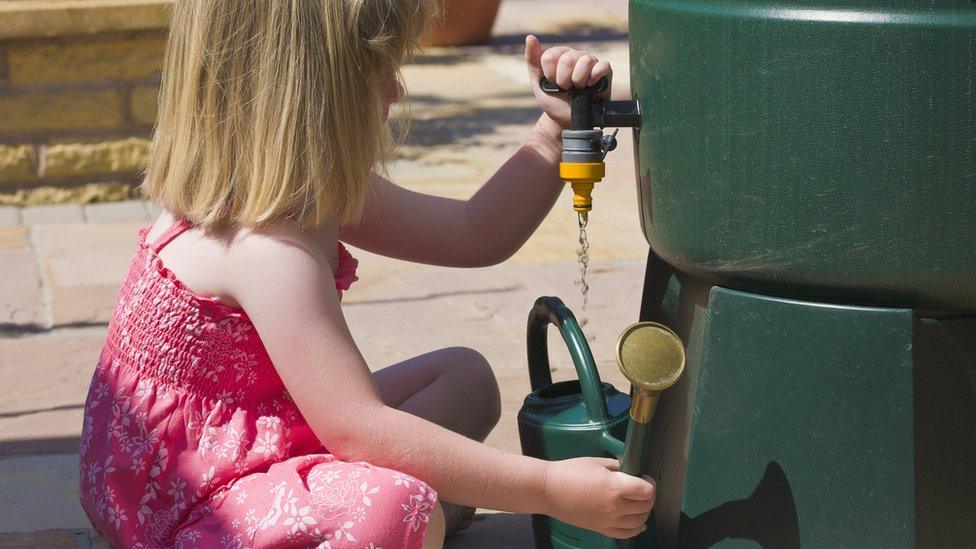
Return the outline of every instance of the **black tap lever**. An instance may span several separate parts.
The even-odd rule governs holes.
[[[543,77],[539,82],[541,90],[547,93],[570,93],[571,99],[571,130],[588,130],[597,127],[601,128],[612,127],[631,127],[639,130],[641,122],[639,102],[635,100],[625,101],[617,101],[595,100],[594,96],[605,91],[609,85],[609,79],[605,77],[601,78],[596,84],[580,89],[565,89]]]
[[[609,79],[605,77],[601,78],[596,84],[580,89],[575,88],[567,90],[543,77],[539,81],[540,89],[549,94],[569,92],[570,96],[571,114],[571,130],[590,130],[594,128],[593,115],[594,96],[606,90],[609,85]]]

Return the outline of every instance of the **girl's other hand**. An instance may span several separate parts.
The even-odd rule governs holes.
[[[603,77],[608,77],[612,84],[612,69],[609,62],[599,60],[591,54],[564,46],[551,47],[544,51],[540,42],[534,35],[527,35],[525,46],[525,56],[532,89],[540,106],[546,114],[564,128],[570,128],[570,113],[569,94],[547,94],[539,88],[539,79],[544,76],[564,89],[583,88],[595,84]],[[610,85],[606,90],[596,97],[607,100],[610,96]]]
[[[547,514],[561,521],[597,532],[608,537],[626,539],[636,536],[646,529],[645,524],[655,501],[656,487],[653,480],[646,476],[642,478],[628,475],[619,471],[619,461],[615,459],[585,457],[552,462],[549,465],[545,486],[547,501],[551,502],[551,508]]]

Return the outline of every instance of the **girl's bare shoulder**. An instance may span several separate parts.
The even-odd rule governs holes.
[[[292,262],[296,260],[305,261],[311,260],[330,265],[338,258],[336,248],[337,232],[326,229],[304,230],[292,223],[274,222],[252,228],[237,228],[233,235],[229,235],[229,247],[233,248],[234,258],[242,268],[246,266],[259,267],[269,262],[280,261]]]
[[[293,224],[282,222],[272,222],[257,228],[245,227],[230,227],[211,229],[192,227],[183,234],[171,241],[159,254],[165,266],[193,291],[201,295],[217,297],[222,303],[232,307],[242,307],[247,292],[259,292],[271,282],[270,276],[277,280],[317,276],[312,273],[329,273],[338,260],[337,251],[332,258],[322,243],[330,237],[328,230],[305,231]],[[147,234],[146,242],[154,242],[174,221],[174,217],[164,210]]]

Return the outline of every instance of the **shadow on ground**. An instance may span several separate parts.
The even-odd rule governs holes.
[[[529,515],[503,513],[478,513],[474,524],[465,531],[446,540],[444,549],[535,549],[532,537],[531,520]]]
[[[453,113],[441,116],[433,116],[425,119],[415,118],[410,121],[410,130],[407,142],[410,146],[430,147],[455,144],[470,145],[479,145],[484,143],[484,137],[495,134],[501,126],[512,125],[524,125],[535,121],[541,112],[538,107],[471,107],[460,113]]]

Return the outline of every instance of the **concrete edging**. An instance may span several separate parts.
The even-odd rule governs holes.
[[[102,0],[20,1],[0,0],[0,40],[89,34],[167,28],[171,0]]]

